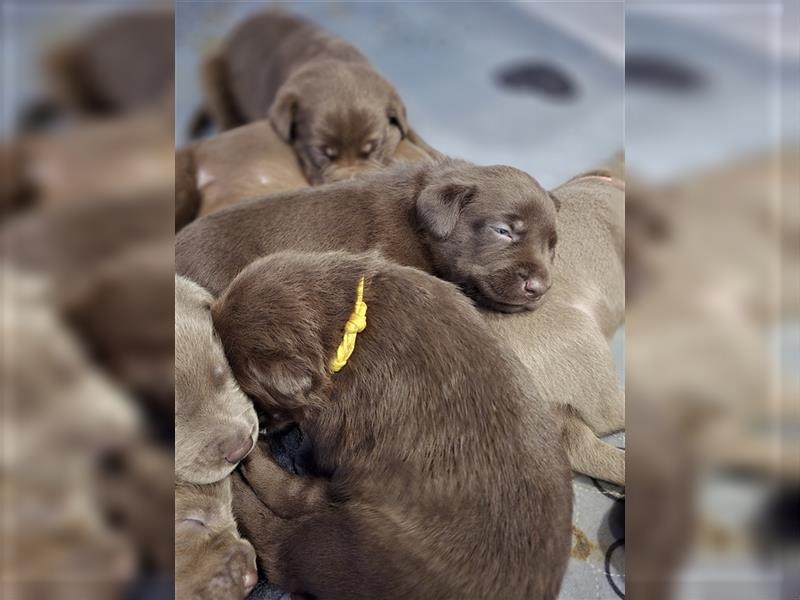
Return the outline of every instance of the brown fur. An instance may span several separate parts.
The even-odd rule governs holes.
[[[503,166],[482,167],[449,158],[436,163],[426,162],[401,166],[357,180],[274,196],[229,208],[192,223],[179,234],[176,244],[176,270],[217,295],[243,267],[256,258],[288,248],[306,251],[379,249],[387,258],[431,272],[461,286],[475,300],[493,309],[511,312],[536,308],[544,298],[525,291],[525,281],[536,283],[544,291],[550,284],[550,270],[556,238],[556,205],[534,179],[519,170]],[[501,225],[508,228],[515,242],[491,229]]]
[[[205,140],[196,142],[176,151],[176,204],[175,215],[177,231],[196,218],[249,199],[305,188],[309,186],[291,148],[280,139],[268,121],[262,120],[245,125]],[[398,146],[392,162],[404,162],[428,159],[432,156],[410,141],[404,139]],[[376,166],[368,163],[354,168],[354,174],[372,169]]]
[[[497,336],[510,345],[533,371],[536,381],[547,381],[542,392],[547,399],[563,408],[564,436],[575,470],[617,483],[624,483],[624,452],[601,441],[597,436],[624,428],[624,396],[618,384],[613,359],[606,338],[612,335],[624,318],[623,238],[624,191],[621,181],[597,175],[572,179],[551,194],[570,206],[559,217],[560,235],[565,239],[556,246],[555,287],[542,304],[542,316],[519,315],[512,319],[487,313]],[[395,189],[409,195],[397,181],[400,175],[388,173],[368,184],[341,184],[255,202],[200,220],[180,234],[176,247],[176,269],[204,283],[216,294],[246,264],[257,256],[289,248],[304,250],[346,249],[352,251],[379,249],[387,258],[447,277],[453,274],[441,260],[464,260],[457,244],[464,244],[486,260],[487,251],[483,245],[470,246],[471,214],[456,215],[462,238],[438,240],[429,235],[417,236],[415,212],[410,214],[408,197],[394,197]],[[491,204],[502,213],[502,197],[519,198],[510,186],[492,188]],[[417,188],[425,186],[430,168],[423,166],[409,171],[422,178]],[[554,211],[539,201],[546,217],[536,217],[541,227]],[[475,294],[474,286],[466,285],[464,289]],[[465,283],[461,277],[451,277],[456,283]],[[491,170],[478,167],[478,172],[489,174]],[[495,310],[499,306],[483,302]]]
[[[309,181],[316,183],[352,177],[353,170],[367,164],[385,165],[389,163],[400,141],[405,138],[424,144],[408,126],[404,103],[393,86],[380,75],[361,53],[348,43],[324,31],[312,23],[280,11],[269,10],[247,19],[232,32],[220,53],[209,58],[203,68],[208,108],[214,120],[224,128],[268,118],[281,138],[292,146]]]
[[[256,261],[242,272],[212,308],[213,320],[238,381],[263,411],[295,419],[313,440],[316,464],[325,477],[301,479],[278,468],[262,445],[243,467],[244,480],[236,484],[234,508],[246,536],[253,542],[269,579],[284,589],[324,598],[555,598],[566,566],[570,542],[571,493],[567,461],[557,441],[547,408],[538,399],[516,360],[492,339],[478,313],[454,287],[417,270],[394,265],[372,255],[284,253]],[[343,371],[332,375],[328,367],[352,307],[358,278],[364,276],[368,323]]]
[[[176,558],[175,566],[176,600],[241,600],[250,592],[257,580],[255,553],[251,544],[239,536],[231,509],[231,486],[229,477],[208,485],[175,485],[175,536]]]
[[[234,380],[212,325],[210,309],[212,298],[207,292],[192,282],[180,277],[175,277],[175,474],[178,481],[197,483],[211,483],[226,477],[243,457],[252,449],[258,434],[258,421],[250,400],[244,395]]]

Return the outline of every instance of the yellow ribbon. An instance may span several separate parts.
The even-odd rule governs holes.
[[[357,334],[361,332],[365,329],[367,323],[366,319],[367,305],[363,300],[364,282],[364,277],[361,277],[358,283],[356,294],[356,299],[353,311],[345,324],[343,337],[342,341],[338,347],[335,355],[331,360],[329,365],[332,372],[336,373],[342,369],[347,363],[354,350]]]

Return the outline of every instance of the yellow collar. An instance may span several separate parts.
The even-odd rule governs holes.
[[[364,282],[364,277],[361,277],[358,283],[356,294],[356,299],[353,311],[345,324],[343,338],[336,351],[335,355],[330,362],[330,368],[333,373],[340,371],[346,364],[353,352],[355,346],[357,334],[361,332],[365,329],[367,323],[366,319],[367,305],[363,300]]]

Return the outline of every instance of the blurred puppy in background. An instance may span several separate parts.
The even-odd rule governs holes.
[[[209,58],[203,68],[207,110],[223,130],[267,117],[279,136],[293,148],[308,180],[313,184],[349,178],[365,165],[385,165],[391,160],[401,140],[405,139],[424,144],[409,127],[404,103],[393,86],[381,76],[360,52],[351,45],[307,21],[280,11],[270,10],[249,18],[233,31],[219,53]]]

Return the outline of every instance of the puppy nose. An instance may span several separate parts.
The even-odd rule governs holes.
[[[536,299],[544,295],[550,287],[542,278],[534,276],[526,278],[523,281],[524,290],[526,294]]]
[[[221,452],[227,462],[231,464],[236,464],[246,457],[253,448],[253,441],[250,436],[234,435],[221,443]]]
[[[256,585],[258,578],[257,571],[254,563],[245,573],[242,578],[245,595],[248,595]]]

